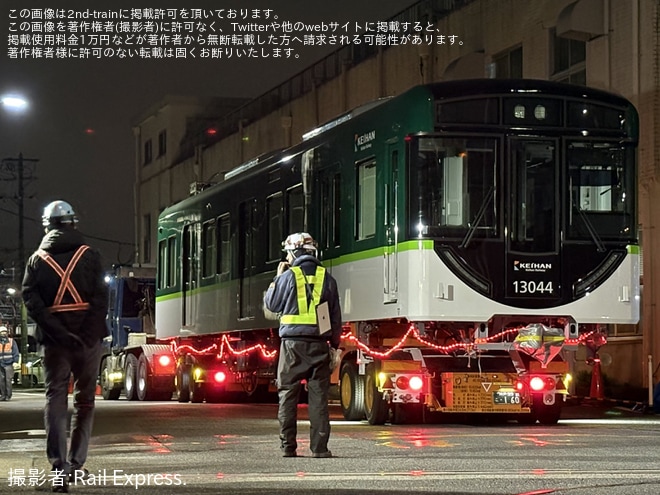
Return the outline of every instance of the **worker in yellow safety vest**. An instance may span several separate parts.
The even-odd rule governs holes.
[[[316,241],[307,233],[297,233],[289,235],[283,244],[287,259],[279,264],[276,277],[264,295],[264,305],[267,310],[280,315],[279,335],[281,340],[278,368],[279,419],[281,448],[284,457],[297,457],[297,406],[302,379],[307,381],[310,428],[310,447],[313,457],[321,458],[332,457],[328,447],[330,431],[328,401],[331,367],[337,360],[341,331],[341,311],[336,281],[318,260]]]

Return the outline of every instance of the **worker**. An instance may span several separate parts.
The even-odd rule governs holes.
[[[10,336],[7,326],[3,325],[0,328],[0,401],[9,401],[12,397],[12,386],[14,375],[14,369],[13,364],[19,362],[19,350],[16,341]]]
[[[277,274],[264,296],[264,306],[271,312],[280,314],[279,335],[281,339],[277,378],[279,401],[278,417],[280,428],[280,447],[284,457],[297,457],[297,405],[303,379],[307,382],[310,429],[310,448],[314,458],[330,458],[332,454],[328,447],[330,432],[328,402],[331,368],[331,363],[336,363],[341,332],[341,311],[336,280],[326,270],[318,259],[316,241],[307,233],[293,233],[282,243],[287,258],[278,265]],[[323,315],[324,321],[320,322],[316,312],[316,307],[325,308]],[[324,328],[326,316],[329,321],[328,328]]]
[[[44,347],[46,402],[44,414],[46,434],[46,454],[52,467],[51,478],[53,492],[68,492],[69,479],[79,479],[84,470],[92,428],[95,400],[96,385],[102,349],[102,339],[107,336],[106,318],[108,299],[100,253],[86,244],[82,235],[77,229],[78,220],[72,206],[65,201],[58,200],[46,205],[42,218],[46,232],[38,249],[28,260],[24,277],[22,294],[28,313],[37,324],[37,339]],[[70,447],[67,454],[67,425],[68,389],[71,373],[74,380],[73,414]]]

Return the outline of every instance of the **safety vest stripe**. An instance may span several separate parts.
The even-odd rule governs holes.
[[[90,304],[83,301],[70,278],[72,273],[80,259],[89,246],[83,245],[77,249],[67,266],[66,270],[62,269],[49,253],[43,250],[38,250],[37,253],[60,277],[60,285],[50,310],[52,312],[73,311],[89,309]],[[68,304],[62,304],[63,297],[67,289],[74,300],[74,303]]]
[[[298,314],[287,314],[281,316],[280,321],[283,324],[317,325],[317,318],[315,308],[319,304],[325,276],[325,267],[317,267],[315,275],[305,276],[300,267],[292,267],[291,270],[294,274],[297,294]],[[312,300],[308,303],[307,296],[306,285],[313,285],[312,294]]]
[[[73,304],[66,304],[62,305],[54,306],[50,308],[51,313],[59,312],[72,311],[84,310],[89,309],[90,305],[89,303],[77,303]]]
[[[13,342],[10,338],[7,343],[2,344],[2,349],[0,353],[0,354],[5,355],[12,355]]]

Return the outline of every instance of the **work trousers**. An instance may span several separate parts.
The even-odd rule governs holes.
[[[12,364],[4,365],[0,365],[0,397],[3,400],[7,400],[11,399],[12,395],[12,387],[14,372]]]
[[[91,347],[81,346],[62,347],[58,346],[46,346],[44,358],[46,394],[46,403],[44,413],[46,436],[46,451],[49,462],[54,469],[60,469],[66,472],[82,467],[86,460],[92,430],[96,387],[102,349],[101,341]],[[71,424],[71,435],[70,448],[67,454],[68,389],[71,373],[74,379],[73,414]]]
[[[278,367],[278,385],[279,405],[278,418],[280,426],[281,449],[288,452],[294,452],[297,448],[297,407],[301,386],[301,381],[306,379],[308,391],[308,409],[310,425],[310,448],[313,453],[321,453],[326,452],[330,433],[330,427],[328,407],[328,396],[330,380],[330,363],[328,342],[322,341],[310,341],[287,339],[283,339],[281,343]]]

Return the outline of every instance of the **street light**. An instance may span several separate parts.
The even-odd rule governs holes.
[[[8,111],[12,112],[21,113],[28,109],[29,104],[27,100],[19,95],[4,95],[0,100],[2,104]]]

